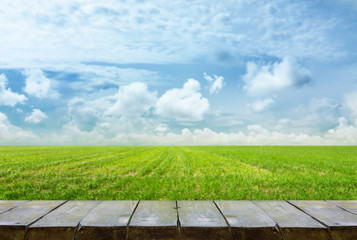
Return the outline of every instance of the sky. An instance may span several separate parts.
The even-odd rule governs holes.
[[[0,4],[0,145],[357,145],[357,0],[237,0],[213,1],[209,0],[171,1],[68,0],[50,1],[2,0]]]

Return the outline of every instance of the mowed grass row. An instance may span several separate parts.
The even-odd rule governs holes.
[[[159,147],[0,147],[0,199],[26,199],[33,200],[37,199],[120,200],[138,199],[143,200],[167,200],[256,199],[357,199],[357,147],[207,147]]]

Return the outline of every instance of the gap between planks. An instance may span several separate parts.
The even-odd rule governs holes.
[[[270,225],[259,232],[252,228],[255,232],[249,234],[263,234],[264,231],[270,231],[270,239],[289,239],[286,229],[294,229],[294,226],[283,226],[279,220],[279,214],[272,208],[266,207],[270,204],[280,205],[284,207],[290,206],[298,211],[297,213],[305,217],[309,217],[317,223],[321,224],[321,231],[317,236],[323,236],[317,239],[325,239],[324,227],[328,233],[328,239],[357,239],[357,216],[354,211],[357,209],[357,201],[166,201],[168,204],[163,212],[172,210],[171,215],[175,215],[175,223],[170,226],[176,225],[177,233],[176,239],[244,239],[244,232],[249,230],[244,228],[238,221],[239,217],[246,216],[243,211],[235,216],[231,215],[227,215],[230,209],[240,209],[244,205],[254,210],[255,214],[261,214],[265,212],[266,216],[264,221],[268,223],[271,219]],[[131,240],[139,238],[130,238],[130,229],[133,228],[132,224],[133,217],[137,218],[136,214],[139,206],[147,204],[152,207],[151,215],[155,215],[155,208],[165,201],[136,201],[136,205],[132,210],[125,227],[125,237],[121,239]],[[43,219],[49,217],[60,210],[65,205],[74,201],[63,201],[48,212],[29,223],[25,227],[25,234],[23,239],[27,239],[29,228],[33,227]],[[341,214],[340,221],[341,225],[333,225],[330,218],[317,213],[317,209],[320,205],[325,208],[329,207],[328,213],[333,214]],[[79,221],[74,231],[74,236],[70,239],[76,239],[81,228],[81,224],[86,217],[102,203],[107,201],[97,201],[98,203],[83,216]],[[0,213],[0,232],[1,230],[1,215],[8,214],[18,207],[30,202],[28,201],[18,202],[18,205],[9,207]],[[209,227],[214,228],[211,222],[217,220],[220,225],[214,232],[210,231]],[[150,236],[149,226],[141,225],[149,238]],[[194,224],[190,219],[197,221],[200,219],[204,222],[201,224]],[[150,211],[146,217],[144,216],[142,223],[150,219]],[[192,233],[196,230],[200,230],[198,236]],[[119,204],[126,201],[111,201]],[[344,222],[343,218],[348,218],[350,222]],[[163,233],[163,237],[158,239],[172,239],[166,238]],[[194,218],[199,215],[201,216],[195,220]],[[0,210],[1,208],[1,203],[6,201],[0,201]],[[140,223],[140,219],[135,223]],[[172,230],[170,234],[175,234]],[[215,235],[219,231],[219,236]],[[315,230],[312,226],[311,230]],[[209,234],[206,236],[201,234]],[[331,228],[333,231],[331,235]],[[219,218],[223,219],[218,221]]]

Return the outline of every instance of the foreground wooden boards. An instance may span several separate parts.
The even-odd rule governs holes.
[[[201,239],[210,240],[220,240],[231,239],[229,228],[224,218],[215,205],[212,201],[177,201],[178,209],[179,219],[181,226],[181,235],[182,239],[195,240]]]
[[[312,216],[324,224],[328,226],[333,240],[357,240],[357,216],[349,212],[344,210],[333,204],[325,201],[289,201],[294,205],[308,214]]]
[[[82,219],[96,206],[99,204],[99,201],[69,201],[30,226],[28,230],[27,237],[28,240],[45,240],[49,239],[48,236],[51,236],[51,240],[72,240],[75,234],[77,226]]]
[[[176,201],[141,201],[133,215],[129,225],[128,232],[128,240],[141,240],[146,239],[165,240],[178,239],[179,235],[177,223],[177,218]]]
[[[104,201],[92,210],[80,223],[76,236],[75,240],[103,240],[108,239],[125,240],[127,232],[127,226],[134,210],[137,205],[138,201]]]
[[[324,240],[328,240],[329,236],[327,228],[309,216],[288,203],[284,201],[252,201],[276,222],[281,230],[283,236],[285,240],[305,239]]]
[[[66,201],[30,201],[32,202],[27,202],[19,205],[13,209],[4,213],[0,214],[0,239],[23,240],[25,236],[26,231],[26,227],[54,209]]]
[[[29,202],[27,201],[15,201],[7,200],[9,201],[5,200],[0,200],[0,214],[9,210],[17,206],[26,202]]]
[[[340,200],[341,201],[327,201],[334,204],[338,206],[343,209],[344,209],[352,213],[357,215],[357,200],[344,201]]]
[[[258,239],[281,240],[281,235],[278,230],[276,223],[267,215],[263,211],[250,201],[215,201],[218,207],[221,211],[225,217],[230,226],[233,240],[249,240]]]
[[[135,239],[146,240],[166,240],[170,239],[179,240],[214,240],[212,239],[247,240],[263,239],[278,240],[300,239],[307,240],[357,240],[357,217],[356,210],[357,201],[198,201],[67,201],[0,201],[0,240],[31,240],[35,239],[64,240],[69,239],[81,240],[102,239],[131,240]]]

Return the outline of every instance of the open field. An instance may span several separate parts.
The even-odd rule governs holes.
[[[308,200],[317,199],[357,199],[357,147],[267,147],[262,147],[0,147],[0,199],[69,199],[87,200],[98,199],[104,200],[115,199],[146,199],[159,200],[163,199],[176,200],[188,199],[192,200],[207,199],[304,199]]]

